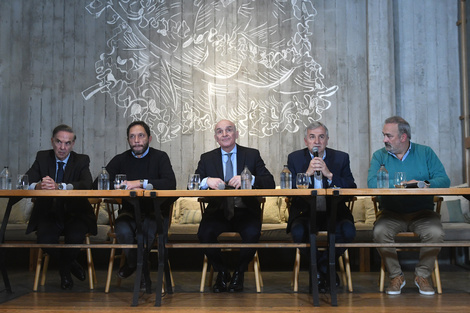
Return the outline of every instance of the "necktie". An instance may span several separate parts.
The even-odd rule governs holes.
[[[224,215],[227,220],[231,220],[233,218],[234,214],[234,198],[232,197],[226,197],[226,202],[224,211]],[[227,184],[229,181],[233,176],[233,167],[232,163],[231,158],[232,153],[227,153],[228,159],[226,163],[225,171],[225,175],[224,179]]]
[[[224,179],[226,183],[233,177],[233,165],[231,159],[232,152],[227,154],[228,158],[228,159],[226,163],[226,168],[225,177]]]
[[[63,179],[64,173],[63,167],[65,163],[63,162],[58,162],[58,168],[56,178],[56,183],[62,183]]]

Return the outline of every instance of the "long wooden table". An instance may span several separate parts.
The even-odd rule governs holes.
[[[0,259],[0,266],[7,291],[12,292],[4,263],[3,248],[8,247],[4,242],[4,237],[8,220],[13,204],[25,197],[70,197],[125,198],[136,206],[136,219],[140,220],[139,198],[146,197],[153,198],[155,211],[158,221],[158,235],[159,263],[157,278],[155,306],[161,306],[163,277],[167,255],[166,247],[185,248],[220,247],[217,244],[202,244],[180,245],[167,243],[168,224],[161,214],[160,206],[167,198],[190,197],[217,197],[248,196],[262,197],[301,196],[309,200],[311,211],[310,230],[310,244],[283,243],[283,246],[300,247],[311,247],[311,283],[314,287],[318,286],[316,259],[316,225],[315,221],[316,211],[316,196],[327,196],[332,198],[332,207],[328,232],[329,274],[330,286],[334,286],[335,278],[335,246],[354,247],[384,246],[386,244],[368,243],[357,243],[335,244],[335,225],[337,205],[346,197],[357,196],[383,196],[450,195],[470,195],[470,188],[429,188],[421,189],[417,188],[403,189],[365,189],[270,189],[248,190],[142,190],[135,191],[121,190],[102,191],[92,190],[50,191],[24,190],[0,190],[0,197],[9,197],[9,200],[0,231],[0,251],[2,255]],[[138,260],[132,305],[136,306],[138,302],[138,296],[145,254],[141,225],[138,222],[137,237]],[[267,248],[280,246],[276,243],[244,244],[232,243],[240,247]],[[337,306],[337,299],[336,288],[330,287],[331,305]],[[312,288],[313,305],[319,306],[318,288]],[[460,242],[446,243],[450,246],[470,246],[470,241],[463,244]],[[171,284],[166,284],[168,293],[172,293]],[[419,243],[405,243],[420,247]],[[80,245],[67,245],[67,247],[77,247]],[[447,244],[440,244],[441,247]]]

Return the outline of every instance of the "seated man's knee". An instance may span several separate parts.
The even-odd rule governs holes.
[[[134,241],[135,234],[135,230],[131,222],[128,218],[117,218],[115,224],[115,232],[118,242],[123,243],[133,243]]]
[[[434,226],[436,227],[428,227],[425,232],[424,232],[420,235],[421,239],[421,240],[431,242],[442,242],[444,239],[445,233],[442,227]]]
[[[356,235],[356,229],[354,223],[348,220],[346,220],[339,223],[339,230],[338,239],[341,239],[342,242],[351,242],[355,239]]]
[[[242,237],[243,241],[249,243],[258,242],[261,234],[260,229],[257,227],[248,227],[245,229],[240,233]]]
[[[373,241],[376,242],[386,242],[393,241],[394,239],[394,235],[390,235],[389,230],[384,224],[376,223],[373,228]]]
[[[301,243],[305,241],[306,239],[306,235],[305,235],[307,230],[306,230],[304,225],[300,224],[293,224],[291,228],[291,234],[294,242],[299,243]]]

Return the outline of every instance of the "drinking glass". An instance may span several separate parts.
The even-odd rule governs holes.
[[[123,190],[127,189],[127,184],[126,186],[127,180],[126,175],[124,174],[116,174],[114,183],[114,187],[117,191],[119,189]]]
[[[298,173],[296,179],[296,187],[299,189],[307,189],[309,185],[309,178],[306,173]]]
[[[199,190],[200,182],[200,175],[198,174],[191,174],[189,175],[188,184],[188,190]]]
[[[29,188],[29,184],[28,175],[24,174],[19,174],[17,177],[17,183],[16,188],[19,189],[26,190]]]
[[[406,173],[404,172],[396,172],[395,175],[394,184],[395,188],[405,188],[404,184],[406,181]]]

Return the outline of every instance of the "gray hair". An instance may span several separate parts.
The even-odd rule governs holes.
[[[398,126],[399,135],[406,134],[409,140],[411,140],[411,128],[409,124],[406,120],[399,116],[393,116],[391,117],[390,117],[385,120],[385,124],[389,124],[394,123],[392,124],[397,124]]]
[[[307,135],[309,130],[313,130],[319,127],[323,127],[326,133],[326,137],[329,138],[329,132],[327,127],[322,123],[318,121],[315,121],[308,125],[305,130],[305,138],[307,138]]]

